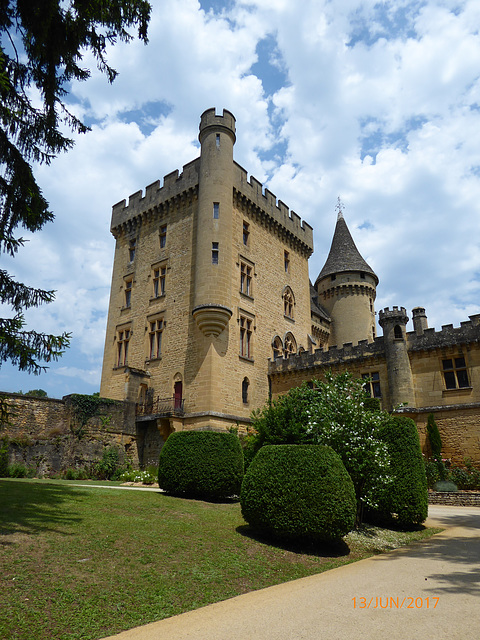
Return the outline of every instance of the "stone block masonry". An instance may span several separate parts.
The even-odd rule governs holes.
[[[18,463],[37,468],[37,474],[42,475],[71,468],[82,468],[98,461],[106,447],[116,447],[122,462],[128,458],[138,465],[138,456],[135,431],[134,406],[130,403],[111,401],[102,402],[98,398],[95,414],[90,416],[79,410],[75,398],[85,398],[90,396],[66,396],[62,399],[39,398],[13,394],[0,393],[2,399],[8,403],[10,415],[9,424],[1,425],[0,438],[7,438],[9,442],[9,464]]]
[[[480,492],[459,491],[457,492],[437,492],[429,491],[428,496],[428,500],[429,504],[435,504],[453,506],[473,506],[480,507]]]

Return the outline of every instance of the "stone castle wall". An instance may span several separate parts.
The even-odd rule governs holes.
[[[426,426],[429,413],[433,413],[441,434],[443,446],[443,454],[455,464],[461,465],[466,457],[471,458],[476,466],[480,468],[480,316],[473,316],[456,329],[449,325],[437,332],[433,329],[427,329],[420,337],[412,332],[406,333],[406,339],[415,395],[415,406],[401,409],[401,413],[413,418],[417,425],[423,453],[429,455],[426,433]],[[324,351],[320,349],[312,353],[303,353],[287,359],[281,359],[269,362],[269,373],[273,397],[286,393],[289,389],[319,377],[328,369],[335,374],[347,370],[354,376],[359,377],[366,373],[379,372],[382,395],[381,402],[384,409],[390,409],[387,359],[384,337],[379,337],[373,343],[361,342],[357,345],[346,344],[341,348],[333,347]],[[446,389],[443,382],[442,359],[454,357],[460,353],[465,356],[470,386],[466,388]]]
[[[0,427],[0,438],[9,438],[9,464],[20,463],[30,467],[37,466],[38,475],[73,468],[81,468],[97,462],[101,458],[105,447],[116,447],[122,461],[128,457],[134,464],[138,464],[134,414],[134,407],[124,402],[106,403],[98,405],[98,414],[92,417],[83,424],[71,396],[66,396],[62,400],[1,393],[2,399],[7,401],[10,415],[9,424],[5,424]]]
[[[427,433],[427,422],[429,413],[433,413],[442,441],[442,455],[446,458],[451,460],[453,464],[460,465],[464,463],[465,458],[470,458],[476,467],[480,469],[480,403],[472,403],[465,405],[455,405],[448,407],[427,407],[419,411],[400,410],[402,414],[412,418],[416,422],[419,434],[422,451],[426,456],[430,455]]]

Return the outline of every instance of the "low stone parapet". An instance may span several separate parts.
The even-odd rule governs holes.
[[[442,492],[428,491],[428,500],[429,504],[447,505],[456,506],[476,506],[480,507],[480,492],[467,491],[447,492]]]

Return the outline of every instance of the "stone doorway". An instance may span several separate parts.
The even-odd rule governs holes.
[[[136,435],[138,459],[140,468],[143,469],[151,465],[158,466],[158,460],[161,449],[172,430],[168,419],[153,419],[136,423]]]

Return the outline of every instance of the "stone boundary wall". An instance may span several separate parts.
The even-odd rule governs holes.
[[[480,507],[480,492],[459,491],[455,492],[440,492],[428,491],[428,503],[432,504],[458,506],[473,506]]]
[[[0,439],[7,438],[9,442],[9,464],[19,463],[29,467],[36,466],[38,475],[42,475],[67,469],[83,468],[96,462],[101,458],[105,447],[117,447],[122,462],[128,457],[134,464],[138,464],[138,455],[136,441],[134,404],[109,400],[98,403],[98,411],[92,417],[82,416],[75,404],[75,394],[62,399],[42,398],[0,392],[1,399],[8,402],[10,414],[9,423],[0,426]]]
[[[475,467],[480,468],[480,403],[468,403],[461,405],[450,405],[412,409],[407,407],[397,410],[397,414],[411,417],[416,423],[423,453],[428,456],[430,455],[427,432],[428,414],[433,413],[442,441],[442,455],[456,465],[463,466],[465,458],[470,458]]]

